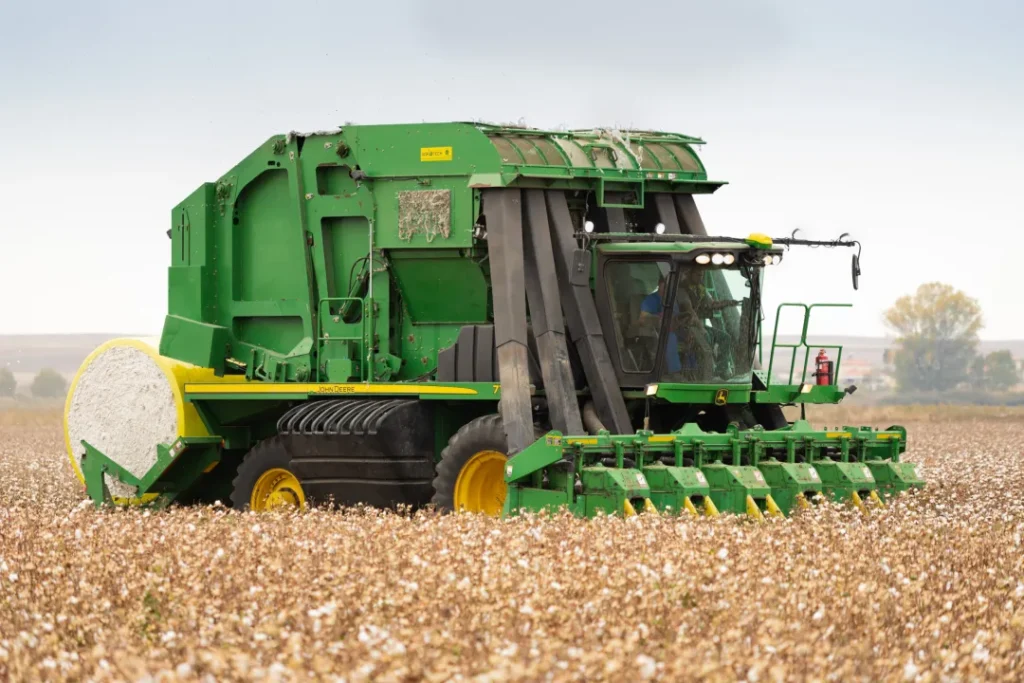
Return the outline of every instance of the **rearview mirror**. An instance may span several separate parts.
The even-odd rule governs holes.
[[[851,266],[853,287],[855,291],[858,289],[859,281],[859,276],[861,272],[859,262],[859,255],[855,253],[852,257],[852,261]]]

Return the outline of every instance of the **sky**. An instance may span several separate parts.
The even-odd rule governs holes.
[[[751,0],[556,3],[525,0],[512,4],[455,2],[192,2],[0,2],[0,208],[0,334],[86,332],[159,334],[165,310],[171,208],[204,182],[216,179],[273,134],[341,125],[455,120],[522,121],[533,127],[628,127],[667,130],[700,136],[708,143],[698,150],[712,178],[730,183],[697,203],[710,233],[737,236],[755,232],[829,239],[847,232],[863,243],[861,289],[851,289],[849,249],[793,249],[766,280],[766,314],[783,301],[852,303],[814,325],[813,331],[870,336],[884,335],[883,310],[924,282],[945,281],[980,301],[984,314],[983,340],[1024,339],[1014,241],[1024,235],[1020,188],[1024,173],[1024,2],[931,2],[758,2]],[[797,323],[785,317],[783,332]]]

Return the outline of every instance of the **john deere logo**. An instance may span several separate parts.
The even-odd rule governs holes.
[[[715,405],[720,406],[726,405],[729,393],[727,389],[718,389],[715,394],[714,401]]]

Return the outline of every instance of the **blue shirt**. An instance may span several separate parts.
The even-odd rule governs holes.
[[[676,373],[682,371],[682,365],[679,353],[679,341],[675,332],[670,331],[667,337],[666,346],[667,346],[666,361],[667,364],[666,371],[670,373]],[[641,311],[647,313],[655,315],[660,315],[663,309],[662,298],[659,292],[655,291],[644,298],[641,307]],[[675,306],[674,314],[678,312],[678,307]]]

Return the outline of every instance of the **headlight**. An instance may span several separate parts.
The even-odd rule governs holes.
[[[712,264],[717,265],[723,265],[725,258],[722,254],[716,253],[711,258]]]
[[[729,253],[724,255],[724,265],[732,265],[735,261],[735,254]]]
[[[663,223],[659,223],[655,226],[655,230],[656,234],[660,235],[664,234],[665,230],[666,229],[664,224]]]
[[[772,257],[771,255],[767,255],[763,257],[764,266],[768,266],[772,265]]]
[[[778,265],[781,261],[781,256],[777,254],[772,256],[772,264],[774,265]]]
[[[711,261],[711,257],[705,253],[703,253],[698,255],[695,259],[696,263],[703,265],[707,265]]]
[[[588,220],[584,224],[584,229],[586,233],[592,233],[594,229],[594,224],[593,222]]]
[[[646,386],[645,395],[649,397],[656,396],[658,389],[658,384],[650,384]]]

